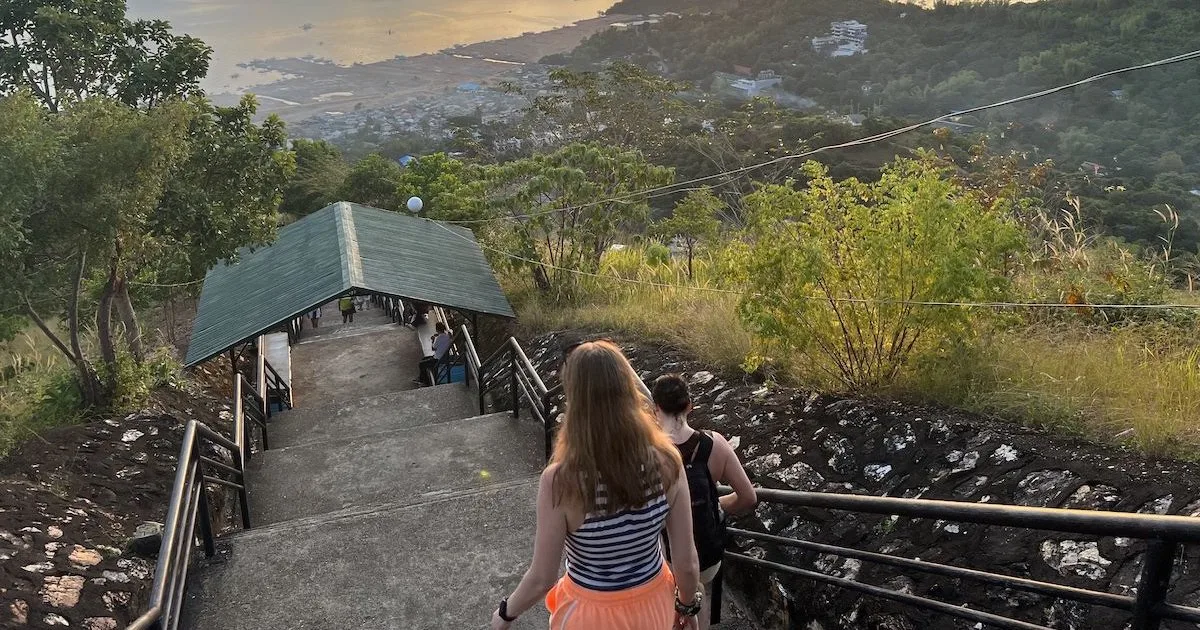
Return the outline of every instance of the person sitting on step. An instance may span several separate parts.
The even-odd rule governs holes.
[[[421,386],[429,386],[435,384],[436,377],[430,378],[437,369],[438,362],[450,351],[452,340],[445,322],[438,321],[435,325],[435,333],[431,339],[432,354],[423,358],[419,363],[419,376],[413,382]]]

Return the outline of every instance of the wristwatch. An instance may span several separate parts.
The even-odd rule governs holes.
[[[690,604],[683,604],[679,597],[678,587],[676,588],[675,599],[675,609],[678,614],[688,617],[693,617],[698,616],[702,609],[703,591],[696,590],[694,602]]]
[[[507,598],[501,600],[498,610],[498,614],[501,619],[506,622],[514,622],[517,618],[517,616],[509,617],[507,607]]]

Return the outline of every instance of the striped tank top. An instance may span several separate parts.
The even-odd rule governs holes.
[[[649,581],[658,575],[663,563],[660,539],[669,507],[661,484],[649,490],[646,504],[639,508],[606,515],[602,509],[606,502],[604,485],[599,483],[596,494],[597,511],[587,514],[582,525],[575,532],[569,533],[566,540],[567,574],[574,582],[585,588],[598,591],[615,591],[636,587]]]

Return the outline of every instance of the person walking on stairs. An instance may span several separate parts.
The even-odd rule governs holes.
[[[689,426],[688,417],[693,408],[686,381],[678,374],[660,376],[654,383],[652,394],[658,422],[679,451],[685,468],[685,476],[689,485],[692,513],[693,537],[697,546],[702,585],[705,591],[704,606],[699,619],[699,630],[707,630],[711,618],[712,584],[720,569],[726,541],[725,515],[742,513],[753,508],[757,502],[756,493],[731,444],[721,434],[714,431],[698,431]],[[727,484],[734,489],[734,493],[718,498],[717,483]]]
[[[567,401],[565,419],[557,436],[553,459],[541,475],[536,506],[537,522],[532,563],[519,584],[492,614],[491,630],[505,630],[542,597],[551,613],[550,630],[665,630],[669,628],[696,629],[703,596],[699,589],[699,566],[692,531],[690,499],[679,452],[656,423],[637,386],[638,377],[618,347],[607,341],[583,342],[571,351],[561,374]],[[660,540],[664,527],[670,534],[671,568],[664,561]],[[559,580],[559,564],[565,550],[566,574]]]
[[[343,324],[349,323],[353,323],[353,320],[355,311],[354,298],[347,295],[340,298],[338,302],[340,311],[342,315]]]
[[[319,327],[320,319],[322,315],[322,306],[318,306],[310,312],[309,316],[313,328],[315,329]]]

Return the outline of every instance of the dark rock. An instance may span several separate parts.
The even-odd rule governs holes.
[[[1126,451],[946,409],[918,407],[896,402],[832,396],[774,386],[755,389],[741,374],[722,373],[685,357],[677,349],[626,343],[636,368],[654,375],[670,362],[671,370],[701,376],[693,388],[697,410],[692,417],[695,425],[738,437],[738,452],[756,484],[773,488],[1093,510],[1200,515],[1200,464],[1145,459]],[[1139,540],[1058,534],[1015,528],[760,504],[753,515],[735,520],[736,527],[793,538],[1133,596],[1147,544]],[[809,550],[743,540],[750,556],[853,579],[1061,630],[1121,629],[1128,624],[1128,612],[1075,604],[1036,594],[864,562],[860,565]],[[974,630],[978,625],[804,579],[789,577],[731,562],[725,578],[766,627],[810,630]],[[1200,550],[1187,546],[1181,552],[1172,586],[1172,602],[1200,605]]]
[[[1075,474],[1065,470],[1042,470],[1031,473],[1018,483],[1018,493],[1014,498],[1018,504],[1027,506],[1044,507],[1057,504],[1058,497],[1062,495],[1066,487],[1072,485],[1078,478]]]
[[[157,555],[161,545],[164,528],[162,523],[147,521],[138,525],[128,543],[129,550],[140,555],[152,557]]]

